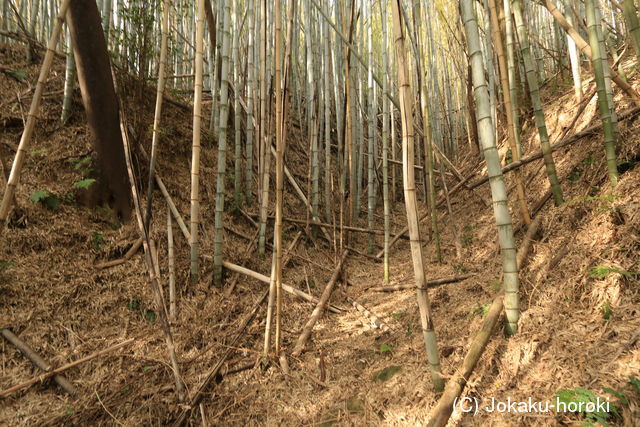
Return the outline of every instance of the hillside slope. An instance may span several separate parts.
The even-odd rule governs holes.
[[[0,327],[11,329],[55,367],[133,337],[135,343],[64,373],[82,392],[69,397],[53,384],[44,383],[0,399],[0,424],[153,425],[169,423],[181,408],[176,400],[164,342],[155,314],[144,260],[140,253],[116,268],[98,269],[95,264],[121,257],[139,236],[134,222],[118,228],[107,208],[83,206],[83,193],[73,185],[89,176],[91,147],[78,92],[70,124],[59,125],[63,63],[56,60],[16,198],[18,207],[0,241]],[[629,385],[629,376],[640,377],[640,171],[640,118],[634,117],[621,122],[618,151],[622,174],[615,190],[608,185],[602,138],[599,130],[554,154],[567,203],[557,208],[548,200],[539,211],[541,230],[520,275],[523,311],[518,335],[507,340],[497,330],[463,394],[477,399],[552,401],[558,391],[583,387],[616,403],[620,417],[609,416],[609,423],[632,426],[640,422],[640,391]],[[348,282],[340,282],[330,302],[347,310],[339,314],[326,314],[315,327],[310,344],[299,360],[290,359],[291,371],[242,369],[261,354],[264,329],[264,306],[245,332],[223,371],[223,379],[204,400],[202,410],[209,423],[243,425],[272,424],[331,425],[424,424],[437,398],[431,390],[413,290],[379,294],[368,289],[382,284],[382,264],[352,253],[345,264]],[[451,376],[459,368],[486,308],[498,291],[501,271],[488,185],[470,192],[462,190],[452,197],[452,217],[440,210],[445,263],[437,264],[429,243],[425,252],[428,279],[470,274],[468,279],[430,289],[444,375]],[[206,142],[203,152],[203,280],[192,285],[188,279],[188,243],[174,225],[179,293],[178,316],[172,326],[187,389],[194,390],[224,352],[240,324],[267,285],[241,276],[231,296],[211,285],[215,148]],[[189,213],[190,110],[166,103],[158,170],[181,214]],[[23,83],[0,72],[0,154],[6,165],[14,157],[37,68],[32,66]],[[283,281],[319,297],[337,260],[332,248],[303,239],[294,250]],[[268,275],[271,261],[246,253],[247,237],[254,236],[255,228],[243,214],[226,214],[225,259]],[[503,414],[480,412],[477,416],[454,414],[452,425],[541,425],[572,424],[582,419],[576,414]],[[41,373],[14,347],[3,340],[1,352],[0,391]],[[551,133],[555,138],[574,121],[576,109],[569,87],[549,94],[545,109]],[[284,345],[290,350],[314,306],[286,294],[284,316]],[[391,250],[391,284],[411,284],[413,275],[408,243],[402,240]],[[154,198],[155,226],[151,233],[159,248],[162,281],[167,275],[166,204],[158,192]],[[523,167],[530,208],[547,193],[548,184],[539,160]],[[137,123],[152,123],[153,90],[147,90],[142,101],[128,111]],[[286,158],[296,178],[306,177],[306,153],[296,141]],[[594,98],[568,132],[569,136],[599,123]],[[463,156],[456,162],[466,176],[480,177],[483,171],[478,159]],[[20,52],[0,46],[0,58],[7,67],[22,68]],[[304,219],[302,204],[287,190],[285,215]],[[525,123],[524,152],[539,150],[534,128]],[[389,325],[389,332],[350,305],[349,296]],[[29,198],[42,189],[59,200],[56,209]],[[403,203],[394,204],[394,232],[403,228]],[[150,128],[142,125],[137,139],[149,150]],[[287,224],[284,243],[287,247],[299,229]],[[452,225],[459,232],[462,252],[457,260]],[[351,245],[364,250],[367,236],[357,235]],[[382,382],[377,372],[395,366],[391,378]],[[619,112],[631,107],[621,94],[616,96]],[[303,140],[296,127],[289,133],[293,141]],[[193,411],[192,423],[201,424],[200,411]],[[364,213],[357,225],[366,226]]]

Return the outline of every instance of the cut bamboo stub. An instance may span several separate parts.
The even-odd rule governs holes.
[[[431,411],[428,427],[442,427],[446,425],[454,408],[455,401],[462,391],[487,345],[492,334],[493,329],[497,323],[503,308],[503,296],[498,296],[493,302],[484,320],[481,328],[470,345],[469,350],[463,361],[462,367],[454,377],[449,380],[444,391],[437,404]]]

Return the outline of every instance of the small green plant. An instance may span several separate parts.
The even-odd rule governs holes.
[[[453,266],[453,270],[455,274],[465,274],[469,271],[461,264],[458,264]]]
[[[16,80],[20,82],[24,82],[25,81],[27,77],[27,73],[25,69],[1,69],[3,70],[1,71],[10,76]]]
[[[392,352],[393,350],[391,346],[387,344],[381,344],[379,350],[381,353]]]
[[[33,150],[31,153],[32,156],[41,156],[47,153],[47,149],[43,149],[45,148],[41,149]]]
[[[413,332],[412,333],[413,326],[410,322],[408,324],[407,322],[407,327],[406,329],[405,336],[408,337],[412,336]]]
[[[157,319],[157,316],[154,310],[150,309],[147,309],[145,313],[145,320],[146,320],[151,323],[155,323]]]
[[[588,156],[584,161],[585,164],[589,166],[595,163],[595,158],[591,156]]]
[[[92,157],[88,156],[83,157],[69,160],[74,170],[79,171],[85,177],[92,169],[91,165],[92,161]]]
[[[605,320],[609,320],[611,317],[613,313],[610,300],[607,299],[604,304],[600,309],[600,311],[604,319]]]
[[[605,278],[609,275],[615,273],[620,274],[624,276],[631,277],[635,277],[640,276],[640,273],[636,272],[622,270],[620,268],[603,265],[597,265],[588,270],[587,273],[591,278],[596,279],[601,279]]]
[[[140,307],[140,300],[136,297],[135,297],[129,301],[127,305],[127,309],[130,311],[138,310]]]
[[[629,402],[627,397],[625,393],[623,392],[619,392],[610,388],[603,388],[602,391],[610,394],[616,397],[620,403],[624,405],[628,405]]]
[[[611,416],[619,416],[618,409],[605,398],[597,396],[591,391],[587,389],[576,387],[577,388],[560,390],[556,394],[556,405],[555,410],[559,412],[571,412],[580,414],[584,416],[586,421],[585,425],[593,425],[597,423],[606,427]]]
[[[402,370],[401,366],[393,365],[373,373],[372,378],[373,381],[383,382],[387,381]]]
[[[471,313],[474,315],[484,316],[489,310],[490,306],[489,304],[483,305],[479,304],[481,303],[476,303],[476,306],[472,309]]]
[[[85,190],[89,188],[92,184],[96,182],[96,180],[91,178],[87,178],[76,182],[73,185],[74,188],[85,189]]]
[[[7,267],[15,265],[15,262],[0,262],[0,269],[7,268]]]
[[[574,182],[578,181],[581,175],[581,171],[580,170],[576,168],[577,169],[573,169],[571,173],[568,175],[567,179],[572,182]]]
[[[74,413],[74,409],[72,408],[67,408],[65,412],[66,415],[68,416],[72,416]]]
[[[396,319],[401,319],[399,318],[403,317],[403,313],[397,312],[396,313],[392,313],[392,317],[394,317]]]
[[[632,376],[629,376],[629,380],[628,385],[629,383],[632,387],[632,388],[637,395],[640,396],[640,379],[637,378]]]
[[[463,228],[463,233],[461,238],[461,242],[463,247],[470,247],[473,243],[474,236],[473,235],[473,229],[471,225],[465,225]]]
[[[54,211],[59,209],[61,202],[59,198],[54,194],[47,190],[41,189],[43,190],[38,190],[30,194],[29,199],[34,203],[40,203],[44,205],[50,209],[54,210]]]
[[[502,282],[498,280],[491,280],[489,283],[493,289],[493,290],[497,292],[498,291],[502,288]]]
[[[101,233],[97,232],[93,232],[93,237],[92,242],[93,246],[96,251],[101,251],[102,247],[102,245],[104,242],[104,235]]]

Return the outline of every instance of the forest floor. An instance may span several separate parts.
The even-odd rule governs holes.
[[[85,206],[83,192],[73,185],[91,175],[91,143],[77,90],[71,119],[65,127],[60,124],[64,63],[56,59],[16,197],[17,207],[0,242],[0,328],[9,328],[53,366],[59,366],[133,337],[133,344],[68,370],[64,375],[82,392],[73,398],[48,381],[0,399],[0,425],[161,425],[173,420],[181,407],[172,388],[173,380],[141,250],[123,265],[98,270],[95,264],[121,257],[139,237],[135,221],[118,228],[108,208]],[[508,340],[496,331],[462,395],[480,399],[554,401],[557,391],[584,388],[615,403],[620,416],[610,415],[608,423],[629,426],[640,424],[640,390],[630,385],[630,377],[640,377],[640,167],[640,119],[621,121],[618,156],[623,172],[614,191],[608,182],[601,132],[596,132],[554,153],[567,204],[556,208],[550,199],[536,215],[542,216],[541,231],[520,274],[522,314],[519,333]],[[437,397],[432,391],[413,290],[381,293],[368,289],[382,284],[383,264],[350,252],[344,267],[348,281],[339,281],[330,302],[346,310],[338,314],[326,313],[314,328],[312,338],[300,359],[289,359],[289,375],[275,367],[224,374],[255,361],[262,351],[265,309],[263,305],[222,370],[221,382],[210,387],[201,407],[209,424],[332,425],[425,424]],[[444,375],[448,378],[457,372],[490,303],[499,291],[502,270],[488,185],[484,184],[471,192],[463,189],[452,197],[452,216],[440,209],[444,263],[437,264],[431,242],[424,242],[428,279],[470,274],[465,281],[439,286],[429,290]],[[188,278],[189,246],[174,224],[179,295],[177,318],[172,328],[185,383],[192,392],[226,350],[247,313],[266,289],[266,284],[240,276],[231,295],[211,284],[214,185],[217,150],[207,141],[202,152],[202,279],[193,285]],[[189,213],[191,110],[165,102],[158,170],[181,214]],[[15,153],[38,73],[38,66],[25,67],[22,52],[0,45],[0,62],[6,68],[27,70],[24,80],[0,72],[0,157],[7,166]],[[284,282],[319,297],[337,262],[336,251],[322,240],[312,242],[302,236],[284,273]],[[225,259],[269,276],[271,256],[261,259],[245,250],[256,229],[244,215],[225,213]],[[450,425],[567,425],[585,420],[584,415],[555,413],[519,414],[480,411],[477,415],[454,414]],[[547,120],[553,143],[572,122],[577,110],[570,86],[545,87]],[[41,374],[13,345],[3,339],[0,348],[0,391]],[[314,306],[284,294],[284,349],[291,349]],[[148,152],[155,91],[147,88],[131,113],[135,141],[142,141]],[[391,284],[412,284],[414,274],[407,240],[401,240],[391,251]],[[159,192],[155,192],[153,239],[157,242],[163,281],[167,278],[166,203]],[[300,129],[291,126],[287,163],[299,182],[305,183],[307,159]],[[522,167],[530,207],[542,198],[549,186],[540,160]],[[570,130],[568,136],[599,123],[594,97]],[[479,159],[464,155],[455,163],[472,182],[486,173]],[[303,204],[287,188],[285,216],[306,218]],[[534,126],[528,121],[524,126],[523,149],[526,154],[539,150]],[[387,332],[348,303],[347,296],[359,302],[391,328]],[[393,208],[393,232],[404,228],[404,204],[396,201]],[[350,246],[366,251],[367,237],[356,233]],[[285,248],[300,229],[285,223]],[[615,95],[619,112],[631,107],[624,95]],[[43,189],[52,198],[35,203],[29,198]],[[191,423],[202,424],[200,408],[192,412]],[[461,252],[457,258],[453,228],[460,238]],[[365,206],[356,226],[366,226]],[[321,382],[319,364],[324,364],[326,375]],[[422,235],[427,236],[428,222],[422,222]],[[382,228],[382,216],[376,216],[376,228]],[[256,204],[243,209],[257,214]],[[227,206],[232,205],[232,191],[228,191]],[[449,190],[458,182],[449,176]],[[512,206],[516,228],[520,222]],[[513,175],[506,180],[512,190]]]

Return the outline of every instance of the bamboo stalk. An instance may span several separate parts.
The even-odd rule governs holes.
[[[392,0],[392,6],[393,28],[397,65],[402,126],[403,180],[404,185],[405,205],[410,236],[411,249],[422,330],[434,388],[436,392],[443,389],[444,383],[440,373],[440,364],[429,299],[427,291],[422,289],[425,279],[416,202],[416,190],[414,172],[414,156],[413,111],[412,96],[407,69],[402,21],[400,12],[401,8],[400,0]]]
[[[589,58],[593,59],[592,51],[589,45],[566,19],[554,4],[552,0],[545,0],[544,5],[549,11],[557,22],[575,42],[579,50]],[[618,86],[623,91],[632,99],[636,106],[640,106],[640,95],[612,69],[611,72],[611,78]]]
[[[177,316],[176,301],[175,276],[175,267],[174,244],[172,218],[172,214],[170,208],[167,208],[167,236],[168,258],[169,293],[169,316],[171,321],[175,321]]]
[[[496,4],[496,0],[488,0],[490,9],[492,36],[493,40],[496,45],[500,75],[500,80],[502,88],[502,93],[507,120],[508,140],[512,155],[513,161],[517,161],[521,158],[517,144],[515,131],[516,127],[514,122],[511,92],[508,79],[508,74],[507,65],[505,59],[505,51],[500,30]],[[521,175],[518,170],[514,174],[517,198],[521,219],[526,225],[530,225],[531,219],[528,210],[524,188]]]
[[[0,207],[0,235],[1,235],[10,210],[19,181],[21,171],[24,164],[34,131],[38,113],[44,88],[54,57],[65,16],[71,0],[63,0],[53,28],[41,68],[29,111],[27,115],[27,120],[16,154],[7,183]]]
[[[169,12],[171,8],[171,0],[163,1],[163,13],[161,26],[162,38],[161,42],[156,97],[152,137],[151,154],[150,159],[146,207],[144,214],[144,223],[148,228],[151,217],[154,181],[153,177],[155,170],[157,159],[157,147],[159,143],[160,133],[160,122],[162,111],[162,104],[166,78],[165,80],[166,71],[169,18]]]
[[[204,0],[197,0],[196,36],[195,69],[194,94],[193,117],[192,159],[191,163],[190,222],[190,274],[192,282],[197,282],[200,264],[199,257],[199,234],[198,229],[200,222],[200,187],[199,189],[200,172],[201,132],[202,109],[203,47],[204,25]]]

